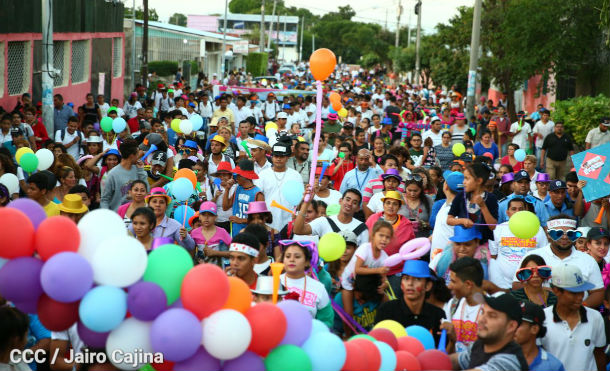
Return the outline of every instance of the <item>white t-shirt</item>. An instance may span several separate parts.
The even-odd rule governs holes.
[[[233,111],[234,115],[235,123],[235,132],[237,133],[239,129],[239,123],[244,120],[249,116],[253,116],[252,111],[247,107],[245,106],[240,109],[236,109]]]
[[[517,237],[512,233],[507,222],[497,225],[494,231],[494,240],[489,240],[490,255],[498,255],[494,262],[495,269],[489,269],[489,275],[490,281],[503,289],[510,289],[512,286],[513,278],[520,265],[524,255],[530,252],[535,253],[534,250],[548,245],[548,240],[544,229],[540,226],[536,235],[528,240],[524,240]]]
[[[422,142],[423,142],[429,137],[431,138],[433,142],[433,146],[441,145],[442,143],[442,131],[437,132],[439,133],[435,133],[431,130],[428,130],[423,133],[422,138]]]
[[[473,306],[468,305],[465,298],[460,300],[452,316],[451,313],[451,308],[454,303],[454,300],[459,300],[455,298],[445,304],[444,308],[446,318],[451,320],[454,326],[457,341],[455,345],[457,353],[468,350],[477,339],[477,323],[481,310],[481,303]]]
[[[312,230],[312,235],[317,235],[315,236],[321,237],[327,233],[334,232],[331,226],[325,217],[318,217],[309,224]],[[346,230],[353,231],[363,223],[353,217],[349,223],[345,224],[339,221],[337,214],[329,217],[336,224],[340,231]],[[369,241],[369,236],[368,229],[366,229],[358,235],[357,242],[359,246]]]
[[[142,108],[140,102],[136,100],[136,101],[133,105],[128,102],[130,101],[125,101],[125,103],[123,109],[125,113],[128,117],[129,119],[133,118],[137,116],[137,110],[141,108]],[[121,116],[120,113],[119,116]]]
[[[435,225],[433,230],[431,244],[431,251],[433,252],[438,249],[443,250],[449,245],[449,238],[454,235],[454,226],[449,226],[447,223],[448,214],[451,207],[451,203],[445,203],[441,207],[437,213]]]
[[[320,162],[320,161],[325,162],[332,162],[336,157],[336,156],[333,150],[328,148],[325,148],[322,153],[318,155],[317,161]],[[309,161],[312,161],[313,152],[311,151],[310,150]]]
[[[285,199],[282,190],[287,181],[295,181],[302,182],[302,177],[298,172],[290,168],[286,168],[286,172],[276,172],[271,168],[260,171],[259,179],[254,180],[254,184],[261,189],[265,197],[265,201],[272,215],[273,219],[271,225],[275,230],[279,231],[291,221],[291,214],[276,207],[270,207],[273,200],[281,204],[294,210],[296,206],[290,207],[291,204]]]
[[[311,113],[311,115],[308,115],[308,121],[310,124],[315,122],[316,116],[316,105],[312,103],[305,108],[305,110],[306,114]]]
[[[52,331],[51,334],[51,340],[63,340],[68,341],[74,352],[74,354],[80,353],[85,345],[78,335],[77,324],[75,323],[67,330],[58,332]]]
[[[382,212],[383,210],[383,203],[381,199],[385,196],[383,192],[377,192],[370,198],[369,203],[365,206],[375,213]],[[404,203],[402,203],[400,208],[397,213],[406,217],[407,217],[408,213],[408,209]]]
[[[510,133],[516,133],[512,138],[512,143],[517,144],[520,148],[525,150],[528,148],[529,142],[528,138],[530,133],[532,132],[531,127],[528,123],[521,123],[521,129],[517,134],[517,132],[519,129],[519,122],[513,122],[510,128]]]
[[[328,205],[339,204],[339,200],[343,197],[342,196],[340,192],[333,189],[329,189],[330,193],[328,197],[323,198],[317,195],[314,195],[314,200],[320,200],[324,202]]]
[[[75,161],[80,158],[82,152],[80,144],[85,140],[84,136],[81,131],[76,130],[72,135],[65,129],[56,131],[55,138],[55,142],[61,143],[65,146],[67,144],[72,142],[76,138],[80,135],[81,140],[77,142],[67,149],[67,153],[73,157]],[[62,131],[64,132],[64,136],[62,141]]]
[[[290,292],[296,292],[300,295],[299,302],[305,306],[312,316],[314,319],[318,311],[330,304],[330,298],[323,284],[311,277],[306,276],[299,279],[292,279],[286,276],[286,274],[282,274],[280,277],[280,282],[284,285],[286,290]]]
[[[379,257],[375,258],[373,255],[373,251],[371,243],[367,242],[359,246],[343,271],[341,278],[341,284],[344,289],[349,290],[353,290],[353,284],[355,280],[355,265],[358,257],[363,261],[363,266],[369,268],[376,268],[383,267],[383,263],[389,257],[385,251],[381,250]]]
[[[542,148],[544,138],[554,131],[554,122],[549,120],[545,125],[542,121],[538,121],[534,126],[532,133],[537,134],[537,133],[542,134],[543,137],[541,138],[536,137],[535,142],[535,146],[538,148]]]
[[[108,103],[105,102],[105,103],[101,105],[100,106],[98,102],[98,105],[102,115],[102,117],[106,117],[107,116],[107,112],[110,107]]]

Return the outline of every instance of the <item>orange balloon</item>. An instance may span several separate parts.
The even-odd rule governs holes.
[[[174,180],[181,178],[187,178],[193,185],[194,190],[197,186],[197,179],[196,175],[192,170],[187,168],[184,168],[179,170],[175,173]]]
[[[333,109],[334,110],[338,112],[343,108],[342,104],[339,102],[340,103],[334,102],[331,104]]]
[[[228,277],[230,287],[228,300],[222,308],[223,309],[233,309],[245,314],[251,307],[252,298],[252,294],[248,286],[242,279],[235,277]]]
[[[338,93],[334,92],[331,92],[329,95],[329,99],[331,103],[336,104],[341,104],[341,97]],[[334,110],[334,107],[333,108]]]
[[[332,51],[325,48],[315,50],[310,57],[309,63],[312,74],[316,80],[321,81],[326,80],[334,70],[336,63],[336,57]]]

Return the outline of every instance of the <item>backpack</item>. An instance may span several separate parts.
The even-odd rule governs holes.
[[[78,145],[80,148],[81,144],[82,134],[79,130],[76,130],[76,134],[78,138]],[[64,139],[67,132],[67,128],[66,128],[61,131],[61,141],[63,142]]]
[[[337,225],[330,217],[326,217],[326,219],[334,232],[337,233],[341,232],[341,230]],[[360,225],[353,230],[353,233],[357,236],[365,230],[367,229],[367,227],[365,223],[360,223]]]

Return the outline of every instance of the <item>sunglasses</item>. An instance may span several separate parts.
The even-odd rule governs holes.
[[[552,240],[555,241],[559,240],[564,234],[565,233],[569,239],[573,242],[575,241],[583,235],[582,232],[575,230],[569,230],[565,231],[560,229],[550,229],[549,228],[548,233]]]
[[[416,174],[407,174],[405,178],[406,180],[411,181],[409,180],[414,180],[418,182],[420,182],[422,181],[422,177],[420,175]]]
[[[540,266],[528,268],[523,268],[519,269],[516,273],[516,277],[519,281],[524,282],[530,280],[533,276],[536,271],[541,279],[546,280],[550,278],[552,270],[551,267],[544,265],[546,266]]]
[[[293,245],[298,245],[302,247],[313,249],[315,249],[316,244],[312,241],[307,241],[287,240],[279,240],[278,242],[281,246],[285,247]]]

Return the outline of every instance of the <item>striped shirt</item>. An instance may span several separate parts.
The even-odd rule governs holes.
[[[382,192],[384,188],[383,183],[383,179],[380,175],[378,178],[370,180],[364,190],[363,195],[363,202],[368,203],[373,195],[378,192]],[[400,193],[405,193],[404,185],[402,182],[397,189]]]

